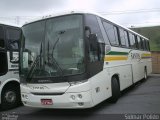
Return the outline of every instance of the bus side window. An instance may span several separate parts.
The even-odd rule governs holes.
[[[140,49],[142,49],[142,45],[141,40],[139,36],[137,36],[137,41],[139,50]]]
[[[147,40],[148,51],[150,51],[150,47],[149,40]]]
[[[146,49],[146,51],[149,51],[148,40],[145,39]]]
[[[143,40],[140,36],[140,39],[141,49],[144,50]]]
[[[19,41],[20,37],[19,39],[20,35],[20,31],[16,29],[11,28],[7,28],[6,33],[6,38],[8,42],[7,47],[8,45],[8,50],[14,50],[14,51],[19,49]]]
[[[3,27],[0,26],[0,49],[4,49],[5,48],[5,44],[4,35]]]
[[[127,31],[123,30],[124,29],[119,28],[119,35],[122,48],[123,47],[129,47],[128,38]]]
[[[135,37],[132,33],[129,33],[130,46],[132,48],[136,48],[136,44]]]
[[[118,36],[117,29],[115,26],[107,22],[103,22],[103,23],[106,33],[111,45],[115,46],[119,46]]]
[[[143,43],[144,50],[146,51],[147,50],[146,45],[146,40],[144,39],[142,39]]]

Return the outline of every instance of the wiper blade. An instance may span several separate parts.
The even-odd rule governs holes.
[[[53,54],[55,48],[60,39],[60,37],[59,39],[60,35],[64,34],[66,31],[64,29],[63,31],[59,31],[58,34],[59,34],[57,39],[54,45],[53,44],[52,53]]]
[[[34,61],[32,65],[30,70],[27,75],[26,80],[29,79],[31,79],[32,75],[31,74],[33,73],[34,69],[37,64],[38,60],[39,62],[40,55],[38,55]]]
[[[53,63],[57,66],[60,71],[61,71],[63,77],[63,70],[62,69],[57,62],[53,55],[53,54],[55,47],[57,44],[59,40],[59,36],[58,38],[53,46],[52,50],[52,54],[49,54],[49,40],[48,43],[48,63],[51,63],[53,66]],[[49,62],[50,59],[52,62]],[[51,57],[50,58],[50,56],[51,56]]]
[[[52,56],[48,58],[52,61],[47,63],[51,63],[49,64],[54,65],[52,64],[56,65],[57,68],[61,71],[63,77],[63,70],[57,62],[53,56],[54,55],[50,55],[48,56]]]
[[[53,55],[54,50],[56,46],[60,39],[60,35],[64,34],[66,31],[64,29],[63,31],[59,31],[58,34],[59,34],[57,39],[52,48],[51,58],[53,59],[51,59],[53,63],[57,66],[60,71],[61,71],[63,77],[63,70],[57,62]],[[50,58],[49,55],[50,57],[49,50],[49,40],[48,43],[48,63]]]
[[[42,53],[42,43],[41,41],[40,51],[40,55],[37,56],[32,65],[30,70],[27,75],[26,79],[31,79],[33,71],[34,71],[35,66],[36,66],[38,61],[40,60],[40,66],[41,68],[41,64],[42,60],[41,61]]]

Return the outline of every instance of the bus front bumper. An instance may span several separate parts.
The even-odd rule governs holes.
[[[71,108],[69,109],[73,108],[78,109],[89,108],[93,107],[93,103],[90,89],[89,91],[82,92],[76,93],[67,93],[67,92],[61,95],[36,95],[29,93],[23,93],[22,91],[21,95],[22,101],[25,106],[33,107],[46,108]],[[53,102],[49,104],[47,104],[43,105],[42,100],[49,100]]]

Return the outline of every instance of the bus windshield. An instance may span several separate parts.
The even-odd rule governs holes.
[[[72,75],[79,74],[83,73],[85,69],[84,60],[84,48],[83,31],[82,16],[80,15],[67,15],[69,16],[64,16],[47,19],[28,24],[22,27],[22,32],[23,34],[21,42],[21,49],[20,56],[22,61],[20,61],[21,67],[21,74],[23,74],[29,82],[42,78],[51,78],[55,77]]]

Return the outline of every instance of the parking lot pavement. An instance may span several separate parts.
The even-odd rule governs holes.
[[[72,116],[72,118],[79,116],[78,118],[84,116],[83,119],[85,118],[89,119],[93,119],[95,115],[111,115],[115,114],[115,118],[117,114],[123,114],[121,115],[130,114],[160,114],[160,75],[159,75],[151,74],[146,81],[142,81],[134,86],[122,92],[122,95],[116,104],[112,104],[107,100],[102,103],[91,109],[81,110],[75,110],[49,109],[33,108],[22,106],[11,110],[5,111],[1,111],[1,116],[5,114],[9,114],[15,112],[13,113],[21,117],[18,118],[26,118],[37,119],[39,120],[44,119],[46,120],[55,118],[66,119],[66,116]]]

